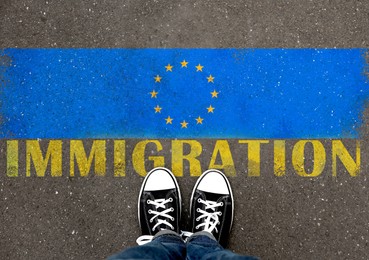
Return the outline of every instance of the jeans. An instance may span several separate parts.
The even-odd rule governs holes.
[[[199,232],[192,235],[185,243],[180,236],[174,232],[168,231],[160,232],[154,237],[152,241],[144,245],[129,248],[115,255],[108,258],[108,260],[137,259],[187,259],[191,260],[200,259],[204,260],[207,259],[224,259],[247,260],[254,260],[259,258],[238,255],[228,250],[225,250],[214,238],[210,233],[204,232]]]

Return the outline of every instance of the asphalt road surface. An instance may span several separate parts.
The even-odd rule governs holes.
[[[231,48],[367,48],[369,44],[369,1],[162,1],[158,0],[150,1],[64,1],[0,0],[0,48]],[[332,168],[328,166],[318,178],[306,178],[298,176],[291,165],[291,150],[296,141],[287,141],[287,171],[285,176],[278,177],[273,174],[273,147],[269,145],[261,155],[261,177],[248,177],[246,173],[245,151],[235,151],[234,160],[239,162],[238,174],[231,178],[236,201],[236,215],[228,249],[240,253],[258,256],[264,259],[369,259],[369,198],[367,174],[369,161],[367,144],[369,113],[363,112],[364,123],[360,131],[361,145],[361,171],[357,177],[350,177],[341,164],[336,178],[332,176]],[[65,176],[58,178],[6,177],[6,141],[1,140],[0,148],[0,259],[102,259],[126,247],[135,245],[136,238],[140,235],[136,216],[137,196],[143,178],[134,171],[131,163],[127,163],[126,176],[119,178],[90,176],[86,178]],[[183,177],[178,177],[184,198],[184,208],[188,208],[190,192],[197,178],[189,176],[187,166]],[[326,145],[327,165],[331,165],[330,140],[321,140]],[[344,140],[350,153],[355,150],[355,140]],[[210,140],[201,140],[203,145],[210,148],[205,153],[210,153],[214,142]],[[25,159],[20,156],[20,169],[25,169]],[[128,151],[139,140],[129,140]],[[24,154],[24,142],[20,142],[20,154]],[[202,168],[207,168],[208,159],[203,159]],[[164,149],[164,156],[170,156],[170,149]],[[108,164],[107,174],[112,172],[112,165]],[[185,210],[182,218],[187,219],[189,212]],[[306,161],[311,161],[311,153],[306,155]],[[168,147],[170,140],[161,140]],[[110,149],[106,158],[113,156]],[[64,153],[69,154],[66,145]],[[70,165],[62,165],[66,170]],[[171,167],[169,159],[166,166]]]

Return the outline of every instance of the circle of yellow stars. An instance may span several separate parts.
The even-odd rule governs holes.
[[[164,120],[167,125],[172,125],[174,120],[169,114]],[[208,84],[214,83],[215,79],[215,77],[211,74],[209,74],[206,78]],[[181,68],[188,68],[189,66],[189,62],[185,60],[184,60],[180,62],[179,61],[180,67]],[[157,98],[159,93],[159,92],[155,90],[155,88],[150,92],[149,93],[152,99]],[[204,120],[205,119],[200,116],[198,116],[195,120],[196,125],[202,125]],[[156,84],[160,84],[163,78],[159,75],[154,76],[154,83]],[[175,66],[168,63],[165,67],[166,72],[173,72],[173,69]],[[220,92],[215,89],[210,93],[212,99],[214,98],[218,98],[218,96]],[[196,72],[200,72],[201,73],[203,72],[204,66],[199,63],[199,64],[195,66]],[[215,114],[214,113],[215,107],[214,107],[210,104],[206,109],[207,113]],[[155,115],[157,113],[161,114],[160,113],[162,112],[163,108],[158,105],[157,104],[154,108]],[[185,120],[183,120],[180,124],[181,128],[187,128],[190,123]]]

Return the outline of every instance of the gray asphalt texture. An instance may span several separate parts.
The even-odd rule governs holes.
[[[319,48],[367,48],[369,44],[369,1],[136,1],[66,1],[0,0],[0,48],[14,47],[27,48],[160,48],[250,48]],[[369,110],[363,112],[364,123],[361,130],[362,148],[362,170],[358,177],[352,178],[339,167],[338,177],[333,177],[328,155],[326,169],[319,178],[303,178],[296,175],[292,169],[290,157],[287,152],[287,175],[282,177],[273,176],[272,146],[268,146],[262,154],[261,177],[247,177],[244,150],[234,154],[234,160],[240,162],[235,177],[230,178],[236,201],[236,215],[228,249],[244,254],[256,255],[263,259],[369,259],[369,195],[367,181],[368,161]],[[140,235],[136,215],[137,197],[143,178],[134,173],[131,163],[127,164],[127,176],[122,178],[105,177],[71,178],[64,176],[60,178],[29,178],[21,177],[8,179],[5,175],[6,141],[0,141],[0,259],[102,259],[126,247],[135,245],[135,239]],[[184,208],[188,208],[190,192],[196,180],[186,173],[178,179],[183,195]],[[210,140],[200,140],[206,148],[202,167],[205,171],[209,158],[205,155],[211,153],[214,142]],[[184,227],[188,227],[188,210],[183,211]],[[352,152],[355,142],[345,139],[348,148]],[[286,150],[291,150],[295,140],[289,140]],[[137,140],[129,140],[130,150]],[[329,155],[330,149],[328,139],[325,144]],[[161,140],[168,148],[170,140]],[[164,149],[164,154],[170,155],[169,149]],[[311,153],[307,153],[307,161],[311,160]],[[108,164],[108,174],[113,169]],[[24,144],[19,147],[24,153]],[[20,158],[23,169],[25,162]],[[172,167],[167,159],[167,167]]]

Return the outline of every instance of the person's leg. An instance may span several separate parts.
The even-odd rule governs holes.
[[[208,170],[201,175],[194,188],[192,193],[190,206],[191,218],[191,230],[193,234],[187,241],[187,259],[257,259],[252,257],[238,255],[230,251],[223,248],[227,243],[228,238],[232,225],[233,219],[234,205],[233,196],[230,184],[224,174],[217,170]]]
[[[159,259],[157,260],[166,259],[184,259],[186,254],[186,246],[181,237],[176,233],[172,231],[168,231],[161,231],[156,235],[155,235],[151,242],[138,246],[127,249],[115,255],[108,258],[108,260],[138,259]]]
[[[250,256],[245,256],[239,255],[223,248],[210,233],[205,231],[201,231],[192,235],[187,242],[187,259],[191,260],[202,259],[200,260],[215,259],[222,259],[243,260],[257,260],[257,258]]]
[[[127,249],[124,251],[110,258],[115,260],[122,259],[181,259],[185,258],[186,252],[186,248],[182,239],[179,235],[180,229],[179,224],[181,213],[181,196],[178,184],[173,174],[168,169],[162,168],[156,168],[149,172],[143,182],[138,201],[138,218],[140,227],[143,235],[136,240],[140,246]]]

